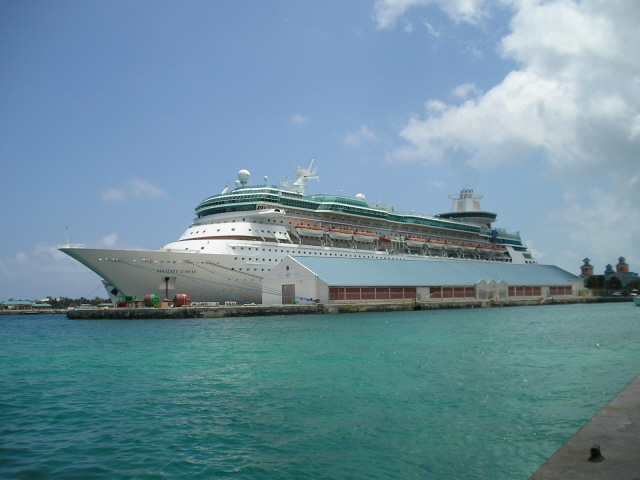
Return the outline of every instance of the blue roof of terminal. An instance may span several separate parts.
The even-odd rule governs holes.
[[[549,285],[564,285],[570,280],[582,280],[581,278],[554,265],[525,265],[519,264],[445,260],[424,261],[414,260],[308,257],[291,257],[310,270],[330,286],[374,286],[387,285],[391,286],[450,285],[474,285],[481,280],[498,282],[503,279],[508,285],[534,285],[538,286]]]

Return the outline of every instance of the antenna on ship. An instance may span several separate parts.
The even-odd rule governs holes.
[[[221,193],[222,194],[224,194],[228,192],[230,185],[228,182],[225,187]]]
[[[306,169],[298,166],[294,169],[297,176],[297,178],[294,182],[290,184],[283,180],[283,186],[290,189],[302,194],[306,194],[306,190],[307,184],[309,180],[319,180],[319,176],[315,175],[317,168],[313,170],[313,165],[316,159],[312,158],[309,165]]]

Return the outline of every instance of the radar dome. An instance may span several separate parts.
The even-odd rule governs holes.
[[[355,198],[358,200],[365,201],[365,195],[364,195],[360,193],[358,194],[357,194]]]
[[[238,172],[238,179],[242,185],[242,187],[246,185],[250,177],[250,173],[248,170],[244,169]]]

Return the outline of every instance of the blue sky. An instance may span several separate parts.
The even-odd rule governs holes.
[[[68,226],[70,241],[92,247],[155,249],[177,239],[188,226],[198,201],[223,189],[243,167],[252,173],[251,183],[276,183],[315,156],[321,180],[310,184],[309,193],[364,194],[368,200],[394,204],[398,210],[435,214],[450,210],[448,195],[468,187],[484,195],[483,208],[499,213],[497,226],[520,232],[541,263],[556,264],[576,274],[587,256],[598,272],[624,254],[633,271],[640,271],[640,58],[631,46],[640,44],[640,2],[501,0],[388,0],[237,2],[65,1],[4,2],[0,4],[0,160],[2,164],[0,282],[0,300],[66,295],[71,297],[104,295],[97,276],[58,251]]]

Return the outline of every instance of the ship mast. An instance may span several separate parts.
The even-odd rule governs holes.
[[[291,184],[283,182],[283,186],[297,192],[302,194],[306,194],[306,190],[307,184],[309,180],[319,180],[319,176],[315,175],[317,168],[313,169],[313,165],[315,161],[315,158],[312,158],[309,165],[306,169],[296,166],[295,172],[298,178]]]

